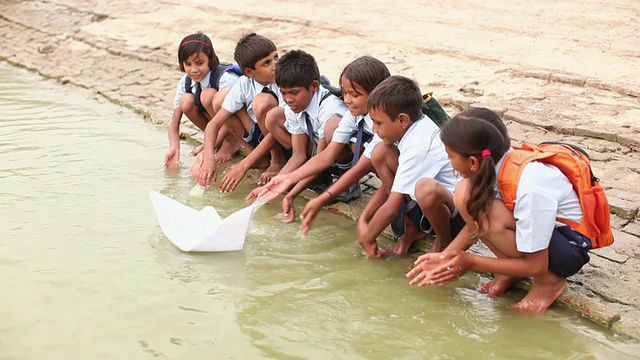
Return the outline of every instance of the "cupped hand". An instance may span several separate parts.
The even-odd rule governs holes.
[[[410,285],[417,285],[420,287],[433,284],[445,284],[455,280],[464,274],[469,268],[469,263],[467,259],[468,254],[462,251],[455,250],[453,251],[447,251],[439,253],[428,253],[421,256],[414,262],[414,266],[406,275],[407,278],[414,278],[410,281]]]
[[[165,170],[175,170],[179,168],[180,166],[180,149],[178,148],[170,148],[167,152],[164,159],[164,166]]]

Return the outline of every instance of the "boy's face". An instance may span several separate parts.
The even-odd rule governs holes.
[[[253,69],[244,69],[244,72],[248,77],[253,78],[261,84],[266,85],[275,82],[275,69],[276,63],[278,59],[278,55],[276,51],[275,51],[256,62]]]
[[[203,52],[199,52],[190,56],[183,62],[183,66],[186,74],[190,77],[192,81],[196,82],[200,82],[207,74],[210,70],[209,65],[209,59]]]
[[[308,107],[311,100],[318,89],[319,85],[319,81],[315,81],[307,88],[301,86],[297,87],[286,88],[282,87],[280,89],[282,95],[285,102],[291,109],[294,113],[298,113],[305,110]]]
[[[343,98],[345,103],[349,108],[350,113],[355,116],[367,114],[368,110],[367,106],[368,94],[359,84],[353,83],[344,76],[341,79]]]
[[[373,131],[388,144],[392,144],[400,140],[411,124],[409,117],[406,113],[400,113],[396,119],[391,119],[382,109],[382,107],[370,108],[369,113],[373,123]]]

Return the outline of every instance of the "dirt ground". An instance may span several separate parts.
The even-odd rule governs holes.
[[[558,302],[617,332],[640,340],[640,188],[640,41],[640,5],[636,0],[538,1],[375,1],[359,2],[339,0],[329,2],[248,0],[229,2],[201,0],[115,0],[97,3],[89,0],[0,1],[0,59],[68,84],[88,88],[112,101],[136,110],[161,128],[170,120],[171,102],[180,73],[177,64],[177,44],[184,35],[201,29],[210,36],[220,58],[231,62],[234,44],[244,33],[257,32],[274,40],[281,53],[297,47],[315,55],[322,72],[335,82],[343,66],[359,55],[370,54],[386,62],[392,73],[416,78],[425,92],[431,90],[452,115],[471,106],[488,106],[503,115],[514,141],[565,140],[587,147],[594,161],[594,169],[607,189],[612,208],[616,242],[613,246],[592,252],[592,262],[571,280],[570,288]],[[350,216],[357,216],[358,208],[340,205],[335,208]],[[184,130],[198,140],[202,135],[185,125]],[[159,167],[164,154],[158,154]]]

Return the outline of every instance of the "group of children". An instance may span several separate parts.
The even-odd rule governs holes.
[[[411,285],[446,284],[470,270],[493,273],[498,276],[480,290],[491,296],[498,296],[522,277],[533,277],[534,284],[527,296],[513,307],[518,310],[544,312],[564,290],[567,277],[576,273],[589,259],[590,239],[556,221],[557,216],[580,221],[582,214],[579,200],[568,179],[554,166],[537,162],[527,164],[520,180],[514,210],[506,209],[496,185],[496,174],[510,148],[510,139],[505,126],[497,115],[488,109],[476,108],[458,114],[440,128],[422,112],[423,96],[416,82],[403,76],[392,76],[384,63],[370,56],[358,57],[344,68],[339,79],[340,94],[326,83],[313,56],[301,50],[290,50],[279,58],[275,44],[267,38],[254,33],[241,37],[233,54],[237,66],[220,63],[209,38],[201,32],[184,37],[178,48],[179,67],[185,72],[177,87],[173,115],[169,129],[170,148],[165,158],[166,169],[176,168],[179,163],[179,124],[183,114],[204,132],[204,145],[194,151],[196,158],[190,171],[202,186],[210,186],[217,181],[216,163],[227,161],[242,145],[249,155],[225,171],[219,185],[221,192],[233,191],[250,168],[264,167],[259,184],[247,197],[269,201],[284,193],[282,205],[286,223],[295,221],[294,198],[312,183],[333,179],[327,172],[333,167],[338,179],[307,204],[301,214],[301,231],[306,234],[322,206],[336,200],[347,201],[359,195],[359,178],[373,171],[382,182],[369,201],[357,223],[358,242],[369,257],[380,257],[388,253],[399,255],[407,253],[412,243],[430,234],[435,236],[432,250],[418,258],[407,276],[413,278]],[[387,251],[378,247],[376,239],[390,224],[397,243]],[[477,240],[482,240],[497,257],[492,259],[464,252]]]

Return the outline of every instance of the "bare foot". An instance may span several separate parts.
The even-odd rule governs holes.
[[[409,250],[411,246],[415,241],[427,236],[420,230],[418,228],[412,221],[405,217],[405,235],[401,236],[390,250],[394,255],[398,256],[406,254]]]
[[[272,177],[278,174],[284,165],[285,164],[274,163],[272,162],[266,170],[262,173],[258,182],[257,185],[261,186],[266,184],[270,181]]]
[[[193,176],[197,176],[203,163],[204,157],[204,155],[201,151],[200,153],[196,155],[193,162],[191,167],[188,172],[188,175]]]
[[[191,156],[196,156],[202,152],[204,148],[204,147],[203,143],[192,150],[189,154]]]
[[[487,294],[488,297],[492,298],[503,294],[513,285],[518,282],[522,278],[516,277],[512,277],[501,275],[497,275],[494,279],[489,282],[485,284],[480,288],[479,292],[483,294]]]
[[[540,277],[534,279],[534,285],[526,296],[520,302],[513,304],[510,308],[517,311],[542,313],[546,311],[561,294],[563,293],[567,286],[567,280],[549,271],[548,273]],[[541,281],[537,281],[541,278],[545,278]]]
[[[222,145],[218,150],[215,155],[215,163],[222,163],[230,160],[235,153],[240,149],[241,145],[239,141],[234,137],[228,136],[225,140]]]

